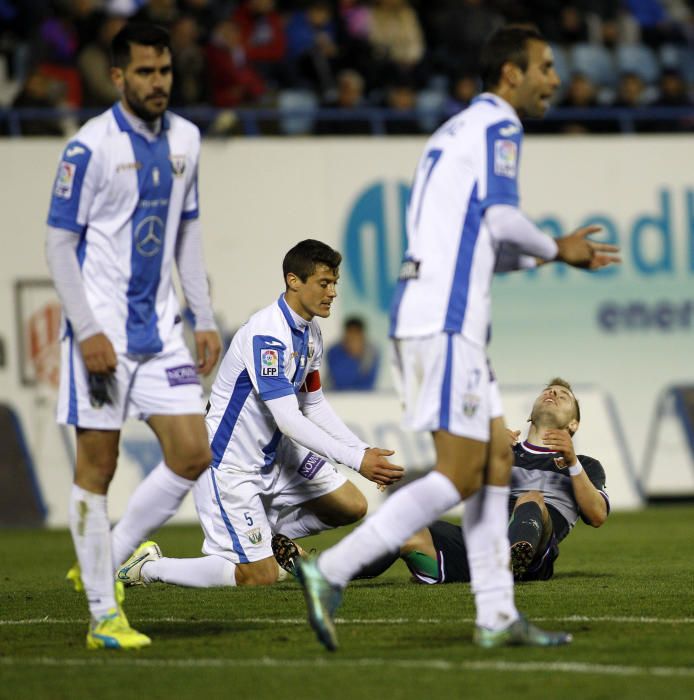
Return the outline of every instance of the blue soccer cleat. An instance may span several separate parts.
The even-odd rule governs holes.
[[[342,600],[342,589],[329,583],[321,573],[315,559],[299,559],[296,566],[297,578],[303,589],[308,611],[309,621],[319,640],[329,651],[335,651],[338,646],[337,637],[334,622],[334,615]]]
[[[518,619],[502,630],[492,630],[478,626],[475,630],[473,640],[476,645],[485,648],[492,648],[508,646],[531,646],[550,647],[568,644],[574,639],[570,633],[562,632],[551,632],[543,630],[531,624],[522,614]]]

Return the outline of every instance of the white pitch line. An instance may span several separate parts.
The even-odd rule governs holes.
[[[155,623],[166,622],[176,624],[261,624],[284,625],[307,625],[307,618],[263,618],[259,617],[243,618],[192,618],[158,617],[156,618],[132,618],[139,623]],[[629,624],[694,624],[694,617],[668,618],[628,616],[585,616],[576,615],[557,617],[533,617],[534,622],[605,622]],[[393,625],[458,623],[465,624],[473,623],[475,618],[407,618],[355,619],[335,618],[336,625]],[[87,624],[88,618],[74,619],[52,618],[48,617],[14,620],[0,620],[0,626],[15,625],[64,624]]]
[[[250,659],[209,658],[189,659],[170,659],[122,658],[100,656],[88,658],[29,657],[0,657],[0,666],[85,667],[215,668],[286,668],[288,663],[294,668],[379,668],[384,667],[410,670],[511,672],[516,673],[556,673],[613,676],[694,677],[694,668],[680,667],[654,667],[594,664],[577,662],[549,662],[464,661],[454,662],[441,659],[420,660],[383,658],[343,659],[332,657],[317,657],[313,659],[293,659],[265,657]]]

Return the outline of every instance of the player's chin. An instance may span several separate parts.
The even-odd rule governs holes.
[[[331,305],[320,305],[316,311],[315,315],[322,318],[326,318],[330,316],[331,312]]]
[[[155,119],[161,116],[165,112],[168,107],[168,98],[162,97],[159,97],[148,100],[145,110],[151,117],[151,119]]]

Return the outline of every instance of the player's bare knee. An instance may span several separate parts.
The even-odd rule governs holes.
[[[191,480],[196,480],[210,464],[212,459],[212,455],[208,445],[191,446],[188,451],[178,456],[175,460],[167,461],[168,466],[178,475]]]
[[[352,523],[362,519],[366,516],[368,508],[368,504],[366,499],[361,492],[358,492],[355,498],[352,499],[349,509],[346,515],[349,519],[346,524]]]
[[[279,569],[273,557],[258,562],[254,562],[249,564],[243,564],[237,565],[236,572],[236,582],[237,586],[258,586],[271,585],[277,581]]]

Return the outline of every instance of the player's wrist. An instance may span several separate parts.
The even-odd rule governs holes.
[[[568,467],[568,472],[570,476],[578,476],[584,470],[583,467],[578,459],[576,459],[574,464]]]

